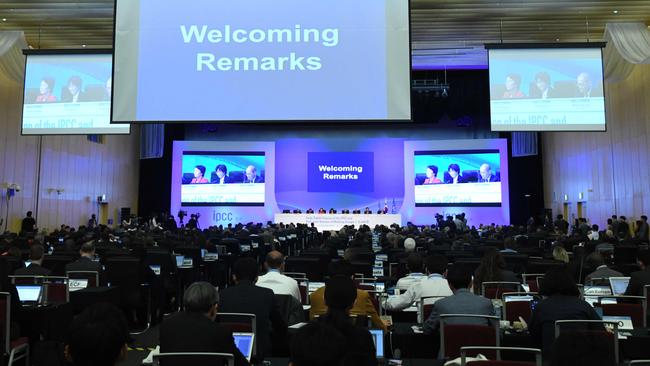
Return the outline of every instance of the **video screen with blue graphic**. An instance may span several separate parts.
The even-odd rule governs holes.
[[[28,53],[26,60],[22,130],[23,135],[104,134],[130,134],[130,124],[110,124],[111,90],[112,81],[111,77],[112,59],[111,54],[50,54]]]
[[[409,0],[277,0],[273,1],[259,0],[116,0],[115,21],[115,75],[115,97],[112,114],[113,121],[124,122],[266,121],[411,120]]]
[[[182,159],[182,171],[181,200],[182,206],[263,206],[265,199],[265,152],[250,152],[184,151]]]
[[[601,48],[540,48],[509,48],[505,47],[489,48],[489,73],[491,108],[491,125],[493,131],[606,131],[605,105],[603,81],[603,64]]]
[[[374,152],[308,152],[308,192],[374,192]]]
[[[500,206],[502,202],[501,179],[508,179],[501,176],[500,161],[500,154],[498,150],[479,150],[469,151],[415,151],[414,156],[414,165],[415,175],[414,179],[415,201],[416,207],[439,206]]]

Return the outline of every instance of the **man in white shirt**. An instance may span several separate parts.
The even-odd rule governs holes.
[[[283,274],[282,273],[284,269],[284,257],[282,253],[278,251],[271,251],[266,255],[265,265],[267,272],[265,275],[259,276],[256,285],[270,289],[277,295],[290,295],[297,299],[301,303],[301,297],[297,281],[294,279]]]
[[[402,310],[411,306],[414,302],[419,301],[424,297],[429,297],[434,296],[437,298],[424,299],[425,304],[431,304],[442,298],[453,295],[445,277],[447,270],[447,258],[441,255],[434,255],[426,258],[425,261],[428,277],[410,287],[405,293],[396,296],[390,297],[385,301],[384,306],[387,310]]]
[[[422,256],[418,253],[410,253],[407,259],[407,268],[410,273],[406,276],[401,278],[397,281],[396,288],[403,292],[409,289],[413,285],[417,283],[426,278],[425,274],[422,272],[423,266],[423,261]]]

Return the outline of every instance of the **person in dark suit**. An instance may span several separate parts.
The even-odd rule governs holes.
[[[251,165],[250,165],[246,168],[244,180],[243,184],[244,183],[264,183],[264,181],[263,177],[257,175],[256,168],[255,166]]]
[[[491,300],[484,297],[472,294],[469,288],[471,281],[471,274],[465,269],[459,266],[455,266],[448,269],[447,278],[448,284],[454,295],[437,300],[434,304],[430,316],[424,323],[423,330],[425,334],[432,334],[439,329],[440,314],[468,314],[494,316],[495,312]],[[453,318],[445,321],[454,324],[471,324],[486,325],[485,320],[479,319],[469,319]]]
[[[42,264],[44,256],[44,247],[39,244],[33,244],[30,249],[30,254],[29,256],[31,263],[28,267],[24,268],[20,268],[15,271],[14,274],[17,275],[50,276],[52,272],[48,269],[42,267]]]
[[[587,72],[583,72],[578,75],[576,82],[576,89],[575,98],[580,98],[603,97],[602,88],[594,88],[592,82],[591,77]]]
[[[466,182],[465,178],[461,175],[461,171],[459,165],[457,164],[450,164],[448,168],[448,175],[445,176],[445,184],[451,184],[466,183]]]
[[[233,278],[236,285],[223,289],[220,294],[221,299],[220,308],[222,313],[248,313],[256,315],[257,343],[257,355],[263,357],[267,357],[271,355],[271,332],[272,330],[278,334],[285,334],[287,330],[287,326],[284,320],[274,297],[273,291],[267,288],[255,286],[258,276],[258,269],[257,264],[254,258],[247,257],[241,258],[235,262],[233,270],[234,273]]]
[[[650,227],[648,223],[648,219],[646,215],[643,215],[639,217],[641,218],[641,219],[638,226],[637,237],[639,240],[646,243],[649,242],[650,236]]]
[[[480,166],[479,171],[478,183],[491,182],[499,182],[499,178],[494,174],[492,173],[490,165],[486,163],[484,163]]]
[[[530,93],[530,97],[536,99],[546,99],[555,97],[555,92],[551,85],[550,75],[546,72],[543,71],[536,74],[534,80],[535,83]]]
[[[529,327],[531,335],[538,346],[541,346],[543,353],[543,358],[547,360],[551,360],[555,334],[555,320],[600,320],[600,318],[591,305],[580,299],[580,292],[573,278],[569,272],[565,267],[556,267],[546,271],[540,290],[540,295],[545,296],[544,300],[540,301],[533,312]],[[597,327],[596,330],[602,330]]]
[[[640,267],[641,267],[641,271],[632,272],[630,276],[630,281],[624,295],[631,296],[643,296],[644,286],[650,285],[650,251],[646,250],[640,250],[637,255],[637,261]]]
[[[36,222],[34,218],[32,216],[32,211],[27,211],[26,216],[22,221],[21,226],[21,233],[32,233],[36,231]]]
[[[290,366],[342,366],[345,360],[347,347],[346,338],[337,330],[333,327],[323,322],[310,322],[299,329],[292,338],[290,349]]]
[[[207,282],[195,282],[185,290],[183,300],[184,309],[163,321],[160,330],[160,353],[193,352],[232,353],[235,360],[235,365],[239,366],[250,365],[235,344],[232,332],[225,327],[214,321],[217,315],[219,295],[214,286]],[[164,364],[170,366],[195,365],[215,365],[207,359],[197,358],[191,360],[187,358],[166,360]]]
[[[596,269],[591,273],[586,276],[585,281],[586,284],[590,283],[592,279],[607,279],[611,277],[619,277],[623,276],[623,274],[610,268],[607,266],[603,257],[599,252],[595,251],[587,257],[587,262],[591,267]]]
[[[98,262],[94,262],[95,256],[95,244],[91,241],[83,244],[80,249],[80,258],[73,262],[66,264],[65,268],[65,272],[78,271],[98,272],[100,284],[105,283],[104,279],[104,275],[102,265]]]
[[[327,313],[320,317],[318,320],[335,328],[346,338],[347,350],[344,362],[344,366],[368,366],[377,365],[376,352],[374,342],[368,330],[357,326],[353,324],[349,314],[357,297],[357,289],[355,284],[351,277],[341,275],[337,275],[329,279],[325,287],[325,302],[327,306]]]
[[[212,177],[210,183],[215,184],[227,184],[232,183],[231,179],[227,174],[228,171],[226,165],[222,164],[220,164],[215,167],[216,177]]]

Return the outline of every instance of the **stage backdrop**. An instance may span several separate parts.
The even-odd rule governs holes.
[[[433,224],[435,212],[447,214],[466,212],[471,223],[488,222],[509,223],[509,208],[507,156],[507,145],[504,139],[474,140],[411,141],[393,138],[347,139],[298,139],[288,138],[269,142],[175,141],[173,154],[171,211],[175,216],[179,210],[201,214],[200,223],[204,227],[210,225],[244,222],[265,222],[273,219],[274,214],[287,210],[301,209],[303,213],[310,208],[317,212],[320,208],[352,211],[369,209],[375,214],[379,210],[402,215],[402,223]],[[426,181],[426,163],[430,161],[439,165],[440,184],[429,185]],[[450,163],[460,165],[463,184],[454,185],[453,180],[444,185]],[[489,182],[482,182],[480,173],[482,164],[489,164],[491,171]],[[245,183],[247,168],[256,166],[256,179],[254,183]],[[217,174],[219,164],[227,166],[227,178],[220,178]],[[425,206],[416,208],[415,191],[420,195],[418,206]],[[217,180],[228,184],[217,185]],[[421,155],[417,160],[415,151]]]

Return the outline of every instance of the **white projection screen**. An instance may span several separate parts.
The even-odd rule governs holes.
[[[275,1],[259,0],[115,0],[114,87],[113,122],[187,122],[220,121],[225,122],[306,121],[411,121],[409,0],[279,0]]]
[[[26,56],[22,119],[22,135],[73,135],[96,134],[130,134],[130,124],[110,124],[112,55],[109,50],[50,50],[44,51],[30,50],[25,52]]]
[[[602,49],[603,43],[553,44],[546,45],[520,44],[486,45],[489,52],[489,72],[491,123],[492,131],[606,131],[606,122]]]

